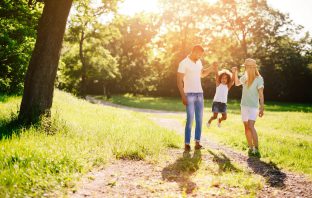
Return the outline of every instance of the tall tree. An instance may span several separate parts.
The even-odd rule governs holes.
[[[140,93],[146,93],[154,89],[154,71],[150,62],[153,52],[151,43],[156,34],[159,27],[158,18],[152,14],[141,13],[134,16],[121,16],[116,19],[117,26],[122,36],[112,41],[111,41],[107,47],[115,57],[118,57],[119,70],[122,78],[115,84],[114,88],[121,92],[130,92],[135,94]]]
[[[22,122],[31,123],[39,119],[41,115],[50,115],[50,109],[52,105],[55,78],[59,60],[62,43],[66,25],[67,18],[72,4],[72,0],[61,0],[57,1],[51,0],[44,0],[45,5],[39,23],[36,44],[30,61],[26,75],[24,86],[24,91],[20,109],[19,118]]]
[[[187,0],[160,0],[163,11],[162,14],[162,23],[161,27],[165,27],[165,31],[161,31],[159,35],[160,39],[158,40],[157,45],[162,57],[162,73],[160,77],[158,89],[162,95],[170,95],[170,96],[178,94],[176,84],[176,73],[179,62],[187,56],[194,44],[204,44],[206,38],[210,37],[208,30],[205,35],[202,35],[202,29],[206,26],[210,25],[205,23],[207,15],[207,11],[211,5],[207,1],[199,0],[195,0],[191,1]]]
[[[59,83],[58,87],[75,93],[83,97],[86,97],[88,86],[91,80],[96,81],[100,81],[102,85],[114,78],[118,75],[118,71],[116,62],[108,50],[105,49],[105,45],[111,40],[119,36],[118,29],[108,23],[103,23],[100,18],[104,18],[116,12],[117,4],[118,0],[104,0],[100,3],[94,4],[94,1],[90,0],[81,0],[75,2],[73,7],[75,11],[71,16],[68,25],[68,29],[65,36],[65,46],[62,54],[62,58],[61,62],[65,65],[60,68]],[[103,76],[99,79],[95,79],[95,76],[100,77],[96,72],[97,71],[102,74],[107,74],[107,76]]]

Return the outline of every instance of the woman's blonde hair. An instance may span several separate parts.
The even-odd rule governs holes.
[[[256,77],[260,76],[260,74],[256,66],[245,66],[246,68],[247,79],[247,83],[248,87],[250,87],[255,79]]]
[[[247,58],[242,66],[246,67],[245,68],[245,72],[247,75],[247,83],[248,87],[250,87],[255,79],[256,77],[260,76],[260,74],[257,68],[256,60],[255,60],[251,58]]]

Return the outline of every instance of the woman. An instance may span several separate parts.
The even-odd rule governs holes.
[[[263,92],[264,88],[264,82],[257,68],[256,60],[248,58],[250,59],[246,59],[243,65],[241,65],[245,67],[245,72],[243,76],[239,79],[237,73],[237,68],[233,66],[232,70],[234,77],[235,81],[235,85],[238,86],[242,85],[243,87],[241,102],[241,113],[243,124],[244,122],[245,133],[249,148],[248,153],[249,156],[253,156],[260,157],[260,153],[258,149],[258,137],[257,132],[255,128],[255,124],[257,116],[262,117],[264,113],[264,96]],[[258,104],[260,99],[260,105]]]

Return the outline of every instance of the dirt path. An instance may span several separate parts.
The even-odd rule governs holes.
[[[183,154],[181,150],[170,150],[168,154],[168,160],[159,164],[152,164],[142,161],[129,161],[119,160],[111,164],[105,169],[90,173],[82,182],[81,187],[76,193],[72,194],[73,197],[167,197],[180,197],[183,192],[192,197],[203,197],[219,196],[219,187],[213,188],[206,182],[196,181],[192,181],[190,175],[179,174],[179,170],[175,169],[169,168],[168,164],[174,165]],[[219,144],[211,140],[208,141],[207,138],[203,138],[202,142],[205,147],[224,153],[223,159],[235,162],[254,174],[262,176],[266,181],[263,189],[258,193],[258,197],[312,197],[312,182],[307,179],[302,175],[296,174],[281,170],[273,164],[269,164],[255,158],[249,158],[242,153],[233,150],[228,147]],[[163,127],[173,130],[182,135],[183,135],[184,128],[178,120],[170,118],[166,118],[166,115],[182,115],[185,113],[153,110],[139,109],[117,105],[88,97],[90,102],[146,113],[150,115],[155,115],[150,117],[154,122]],[[229,194],[226,193],[221,196],[233,197],[249,192],[242,192],[237,189],[228,190]],[[205,154],[202,157],[206,163],[214,163],[213,155]],[[208,192],[197,189],[202,189],[206,186]]]
[[[232,149],[223,145],[221,145],[211,140],[208,141],[204,136],[202,139],[202,144],[209,148],[223,152],[226,156],[232,160],[248,169],[255,174],[263,176],[266,180],[265,186],[258,195],[260,197],[312,197],[312,182],[308,180],[305,176],[281,170],[274,164],[267,163],[260,160],[256,158],[250,158],[242,153],[235,151]],[[180,122],[174,119],[158,118],[152,119],[158,124],[164,127],[175,131],[183,135],[184,129]]]

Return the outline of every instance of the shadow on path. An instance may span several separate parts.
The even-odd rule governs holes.
[[[178,158],[175,162],[165,167],[162,171],[162,178],[167,181],[174,182],[178,183],[181,191],[185,191],[188,194],[192,193],[197,187],[196,183],[192,181],[190,177],[198,170],[200,165],[202,161],[202,155],[200,150],[195,150],[193,156],[188,152],[184,152],[182,157]]]
[[[223,153],[217,154],[210,150],[207,151],[213,156],[213,161],[217,163],[219,167],[219,173],[226,172],[226,171],[237,172],[241,172],[241,170],[237,168],[232,164],[230,159],[224,154]]]
[[[273,162],[268,163],[261,161],[259,158],[251,157],[247,160],[248,165],[255,173],[260,175],[267,179],[266,183],[267,182],[269,186],[273,187],[277,187],[281,188],[285,187],[285,183],[284,183],[286,178],[286,174],[282,172],[281,171]]]

